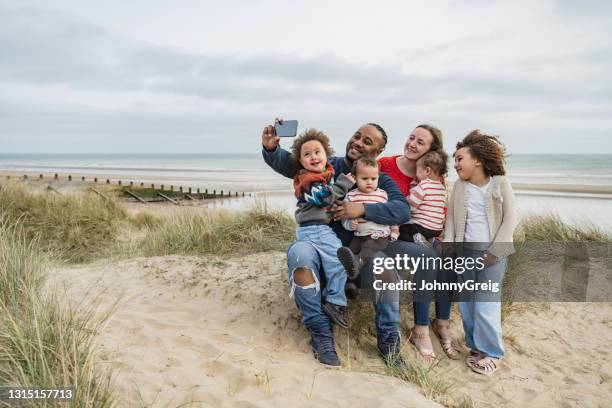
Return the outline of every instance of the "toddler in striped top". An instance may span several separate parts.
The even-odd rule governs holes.
[[[421,243],[429,246],[432,240],[440,235],[444,228],[444,223],[447,211],[446,201],[447,193],[443,180],[448,168],[447,164],[448,156],[444,151],[430,151],[421,157],[416,163],[416,175],[418,181],[416,185],[411,186],[410,192],[407,198],[411,208],[411,219],[399,228],[399,240]]]
[[[389,242],[397,240],[399,233],[399,227],[379,224],[362,218],[341,220],[344,228],[355,233],[349,247],[343,247],[338,250],[338,256],[347,271],[349,279],[353,279],[358,275],[360,266],[377,252],[386,248]],[[348,192],[345,197],[345,201],[364,203],[384,203],[388,201],[387,193],[378,187],[379,171],[379,165],[375,159],[367,158],[361,158],[354,162],[351,172],[356,181],[357,188]]]

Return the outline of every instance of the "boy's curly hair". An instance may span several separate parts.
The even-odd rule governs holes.
[[[430,151],[423,155],[420,159],[425,167],[430,167],[433,172],[442,177],[446,176],[448,169],[448,154],[442,150],[435,151]]]
[[[462,140],[457,143],[456,148],[457,150],[464,147],[468,148],[471,155],[482,163],[484,171],[487,176],[506,175],[505,166],[506,148],[500,140],[498,136],[490,135],[482,133],[478,129],[472,131]]]
[[[328,159],[334,154],[334,151],[330,144],[330,141],[327,135],[323,132],[313,128],[303,131],[298,137],[294,139],[291,149],[291,160],[295,162],[299,169],[303,168],[299,160],[302,146],[307,142],[314,140],[319,141],[322,145],[325,151],[326,155]]]

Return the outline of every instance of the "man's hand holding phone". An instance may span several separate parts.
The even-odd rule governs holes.
[[[297,133],[297,127],[298,123],[297,120],[289,120],[285,121],[281,118],[276,118],[274,125],[269,125],[264,128],[262,135],[262,144],[267,151],[274,151],[280,142],[280,137],[295,137]]]
[[[276,135],[275,129],[275,125],[267,125],[269,126],[264,127],[262,134],[262,144],[264,148],[268,151],[272,151],[276,149],[280,142],[280,137]],[[275,119],[275,124],[279,121],[282,121],[282,119]]]

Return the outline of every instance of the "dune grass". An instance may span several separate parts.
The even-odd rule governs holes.
[[[532,215],[524,218],[518,226],[515,233],[515,242],[541,242],[554,243],[577,242],[591,242],[608,243],[612,242],[612,235],[608,234],[596,226],[591,224],[587,224],[580,227],[569,225],[562,220],[557,214],[550,213],[541,215]]]
[[[564,245],[578,245],[582,246],[595,243],[605,244],[612,243],[612,235],[591,224],[583,225],[579,227],[565,223],[557,214],[551,214],[533,215],[523,218],[515,230],[514,239],[516,253],[509,257],[507,270],[504,280],[504,293],[523,290],[515,286],[522,274],[535,272],[527,269],[535,257],[552,259],[557,255],[545,252],[558,250]],[[506,320],[510,315],[520,312],[545,310],[550,307],[550,303],[544,302],[523,302],[507,301],[502,303],[502,321]]]
[[[8,222],[15,223],[20,222],[27,240],[38,240],[40,248],[56,258],[75,263],[91,261],[103,255],[106,249],[115,244],[119,229],[128,217],[125,209],[113,200],[106,200],[93,194],[59,196],[50,194],[40,194],[29,192],[20,185],[4,184],[0,186],[0,212]]]
[[[85,263],[112,256],[120,258],[139,256],[155,256],[177,254],[193,255],[204,254],[231,255],[237,256],[271,250],[284,250],[294,237],[295,223],[284,211],[267,209],[264,204],[256,205],[248,211],[235,214],[207,212],[204,208],[200,211],[168,216],[155,215],[145,211],[131,215],[114,199],[106,200],[94,194],[77,194],[61,196],[30,192],[18,184],[0,185],[0,211],[10,223],[19,222],[28,241],[37,240],[41,249],[52,258],[73,263]],[[130,228],[138,230],[141,234],[129,234]]]
[[[102,321],[95,319],[93,311],[84,311],[66,304],[53,293],[44,293],[46,256],[42,253],[37,240],[30,240],[23,227],[3,219],[0,223],[0,386],[32,388],[72,388],[75,397],[65,406],[84,407],[112,407],[113,397],[110,372],[96,365],[95,332]],[[52,400],[37,402],[36,406],[55,406]]]
[[[408,382],[416,384],[426,398],[434,400],[447,395],[454,389],[455,383],[445,376],[442,372],[438,371],[435,364],[428,365],[417,357],[410,356],[404,358],[406,365],[400,368],[393,366],[391,360],[387,361],[388,372],[393,376]]]
[[[144,256],[152,256],[176,254],[186,254],[191,255],[204,254],[227,255],[239,256],[259,252],[273,250],[285,250],[288,244],[294,237],[295,225],[290,217],[281,211],[271,211],[262,206],[257,206],[248,211],[234,214],[216,214],[207,212],[176,215],[162,220],[157,223],[141,222],[145,225],[153,224],[139,246]]]

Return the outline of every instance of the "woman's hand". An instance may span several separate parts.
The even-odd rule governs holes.
[[[280,137],[276,135],[275,129],[275,125],[268,125],[263,129],[262,136],[262,144],[264,148],[268,151],[272,151],[276,149],[280,142]],[[275,118],[275,124],[282,122],[282,118]]]
[[[337,201],[335,205],[331,207],[330,211],[333,213],[333,218],[334,220],[359,218],[365,215],[365,206],[361,203],[349,202],[341,201]]]

